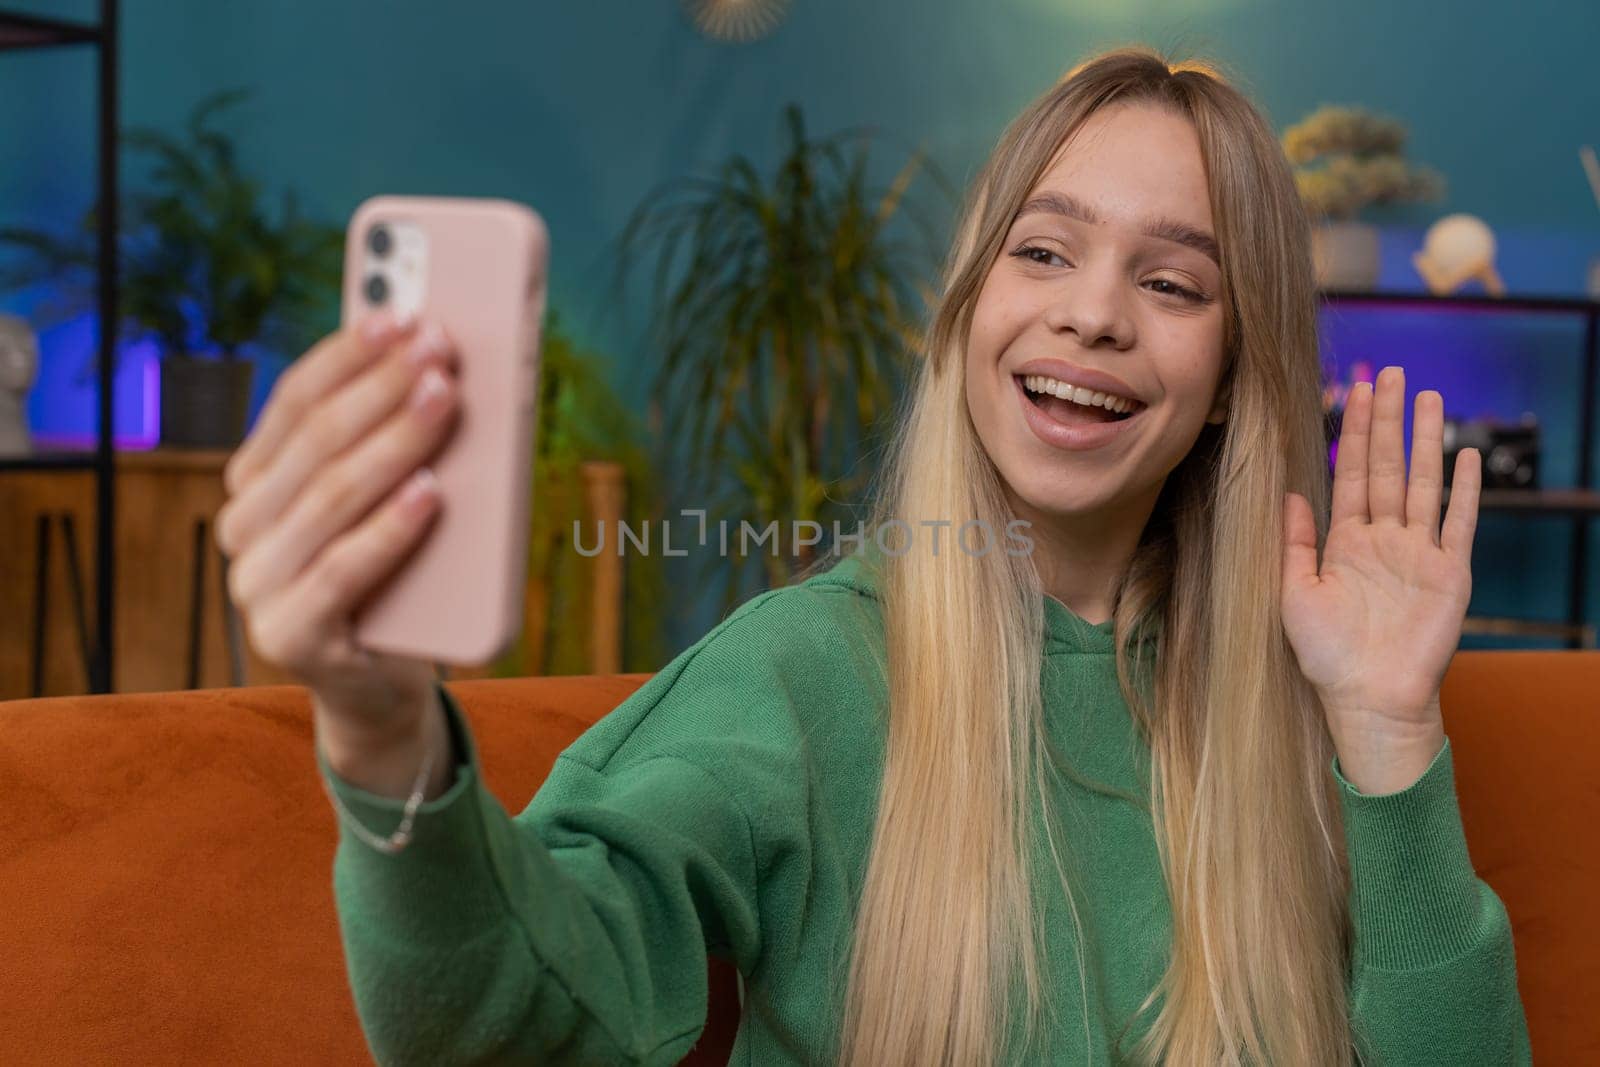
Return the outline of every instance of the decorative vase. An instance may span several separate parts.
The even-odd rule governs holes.
[[[1314,227],[1312,235],[1312,249],[1317,285],[1324,290],[1371,290],[1377,282],[1380,264],[1378,228],[1372,224],[1352,221],[1336,221]]]
[[[233,448],[243,440],[255,365],[247,360],[168,356],[160,363],[161,420],[160,435],[162,446],[188,448]]]

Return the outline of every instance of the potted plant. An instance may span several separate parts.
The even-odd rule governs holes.
[[[294,353],[331,325],[342,267],[343,230],[304,216],[291,192],[284,194],[274,214],[258,182],[242,172],[233,140],[215,124],[219,115],[249,95],[246,90],[229,90],[207,97],[192,112],[180,136],[146,128],[126,131],[122,142],[150,164],[147,185],[125,200],[118,252],[122,341],[154,340],[161,358],[161,440],[169,446],[231,447],[243,437],[253,374],[252,354],[261,348]],[[21,262],[0,278],[12,284],[54,280],[63,287],[56,315],[77,314],[93,305],[96,213],[92,208],[75,234],[65,237],[31,229],[0,230],[0,241],[24,253]]]
[[[642,426],[605,381],[602,357],[581,347],[567,334],[553,310],[548,316],[541,337],[540,400],[529,545],[527,615],[522,637],[490,670],[499,677],[591,673],[587,642],[594,557],[579,552],[573,543],[575,522],[586,521],[586,465],[615,465],[627,491],[622,520],[637,530],[659,523],[662,504],[656,489],[659,478]],[[662,637],[667,598],[660,555],[630,551],[624,555],[623,671],[655,671],[664,664]],[[596,532],[586,525],[584,536],[592,541]]]
[[[1379,271],[1379,242],[1377,227],[1356,218],[1368,206],[1389,203],[1432,201],[1443,195],[1444,179],[1434,170],[1409,164],[1403,156],[1407,131],[1399,121],[1352,107],[1323,106],[1284,132],[1282,142],[1287,158],[1296,166],[1295,177],[1302,200],[1318,225],[1313,231],[1313,254],[1319,286],[1329,289],[1370,289],[1376,282]]]
[[[669,425],[696,507],[705,506],[708,524],[751,522],[759,531],[777,523],[777,540],[745,554],[730,534],[725,602],[731,606],[742,593],[744,565],[759,554],[768,586],[785,584],[815,552],[793,536],[798,522],[816,522],[831,533],[834,520],[853,532],[852,511],[871,471],[861,462],[897,398],[908,354],[916,350],[930,280],[936,275],[941,243],[908,200],[907,192],[920,172],[948,188],[918,150],[881,189],[869,181],[864,130],[810,139],[799,108],[791,104],[782,115],[786,143],[770,180],[742,155],[729,160],[714,177],[678,179],[653,190],[631,217],[621,238],[619,290],[630,266],[655,249],[651,331],[662,360],[652,388],[653,416]],[[922,239],[910,241],[903,218]]]

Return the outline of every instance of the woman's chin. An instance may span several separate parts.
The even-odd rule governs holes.
[[[1102,491],[1097,486],[1083,484],[1081,472],[1062,471],[1055,477],[1043,476],[1037,471],[1031,471],[1028,476],[1008,481],[1009,494],[1020,517],[1053,520],[1079,518],[1103,511],[1114,501],[1116,494]]]

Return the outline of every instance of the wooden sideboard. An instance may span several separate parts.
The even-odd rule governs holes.
[[[213,522],[225,499],[221,475],[228,451],[159,449],[116,454],[114,691],[149,692],[237,685],[280,684],[293,681],[254,654],[226,597],[223,559],[214,539]],[[87,694],[86,642],[92,641],[94,602],[94,477],[92,471],[64,470],[0,470],[0,650],[0,700],[34,696],[36,664],[39,696]],[[621,558],[603,555],[595,560],[591,647],[598,674],[620,670]],[[583,465],[590,515],[617,520],[623,504],[619,466],[604,463]],[[549,626],[537,594],[538,578],[530,574],[529,616],[523,639],[542,642]],[[484,676],[484,669],[450,670],[453,677]]]

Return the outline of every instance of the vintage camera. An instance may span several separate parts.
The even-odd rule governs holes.
[[[1446,418],[1443,426],[1444,484],[1449,487],[1453,481],[1455,458],[1463,448],[1478,448],[1482,457],[1482,488],[1487,489],[1535,489],[1539,487],[1538,467],[1539,455],[1539,425],[1534,413],[1524,412],[1519,423],[1508,423],[1495,419],[1458,420]]]

